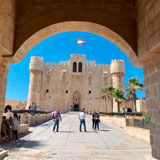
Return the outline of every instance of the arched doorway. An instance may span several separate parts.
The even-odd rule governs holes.
[[[81,97],[80,93],[77,91],[75,93],[74,91],[73,98],[73,111],[80,111],[80,107]]]
[[[4,113],[11,112],[12,111],[12,107],[9,105],[8,104],[5,108],[5,109]]]

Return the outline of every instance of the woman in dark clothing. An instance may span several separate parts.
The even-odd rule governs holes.
[[[96,113],[95,111],[92,115],[92,129],[96,128],[95,127],[95,118],[94,120],[95,114]]]
[[[97,128],[99,131],[99,125],[100,119],[99,114],[100,113],[96,112],[94,117],[95,123],[94,121],[95,125],[94,127],[95,131]]]

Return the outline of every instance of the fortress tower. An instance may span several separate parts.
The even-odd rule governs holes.
[[[40,97],[42,82],[42,78],[44,67],[44,65],[43,58],[39,57],[33,57],[35,56],[31,57],[29,68],[30,74],[29,92],[28,95],[28,106],[33,103],[37,103],[38,107],[40,104],[40,98],[42,97]]]
[[[124,87],[124,76],[125,72],[124,61],[122,60],[112,60],[111,64],[110,69],[112,80],[112,86],[117,89],[122,89],[123,91]],[[117,102],[113,102],[113,112],[117,112],[118,111]]]
[[[85,74],[85,66],[86,56],[85,55],[75,54],[76,55],[72,54],[70,56],[70,73],[76,74],[74,73],[78,74],[77,73]]]

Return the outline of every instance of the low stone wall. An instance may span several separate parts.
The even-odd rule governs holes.
[[[150,131],[147,129],[145,129],[137,127],[125,127],[125,130],[126,134],[127,134],[138,139],[142,140],[147,143],[150,144]]]
[[[126,119],[122,117],[108,116],[104,116],[100,117],[101,119],[101,121],[107,121],[114,125],[118,126],[122,128],[125,128],[126,126]]]
[[[19,134],[23,134],[29,132],[29,125],[27,124],[21,124],[20,126],[20,130],[18,132]]]
[[[42,123],[52,119],[52,115],[51,113],[47,113],[43,114],[38,113],[34,115],[32,115],[28,113],[18,113],[18,116],[20,120],[20,124],[28,124],[30,126]],[[13,117],[13,113],[9,112],[11,113],[6,113],[4,114],[8,120],[10,117]]]
[[[51,113],[45,114],[37,114],[33,115],[26,113],[21,113],[23,114],[18,114],[20,117],[20,123],[23,124],[28,124],[30,126],[42,123],[51,119],[52,119],[52,114]]]
[[[137,127],[134,127],[134,119],[129,119],[125,120],[127,119],[122,117],[108,116],[101,116],[100,118],[102,123],[110,123],[114,125],[125,129],[125,133],[133,137],[143,141],[149,144],[150,144],[150,133],[149,129],[145,129]],[[128,126],[129,125],[131,126]]]

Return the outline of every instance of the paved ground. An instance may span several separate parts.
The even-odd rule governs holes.
[[[10,150],[8,157],[4,158],[6,160],[100,160],[142,160],[149,159],[150,155],[150,149],[149,145],[148,145],[143,142],[126,135],[123,130],[117,127],[107,124],[101,123],[100,127],[100,131],[96,132],[92,130],[91,125],[91,117],[87,115],[86,123],[87,121],[87,127],[88,133],[78,131],[79,121],[77,117],[77,113],[70,113],[63,116],[63,121],[60,125],[60,132],[54,133],[52,131],[52,125],[53,121],[50,121],[39,126],[30,128],[30,133],[19,140],[19,142],[12,144],[5,144],[3,147]]]

